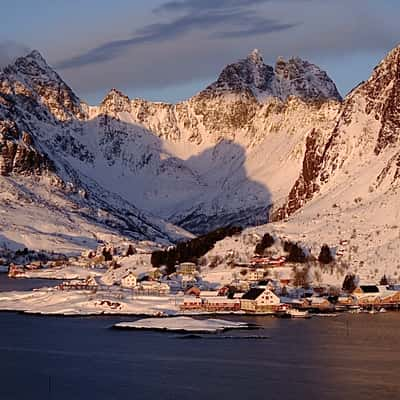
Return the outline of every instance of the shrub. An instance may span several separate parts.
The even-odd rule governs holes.
[[[113,257],[111,251],[112,250],[107,250],[105,247],[102,252],[102,254],[104,257],[104,261],[112,261]]]
[[[130,244],[126,252],[126,256],[130,256],[136,254],[137,252],[135,248]]]
[[[318,261],[323,264],[329,264],[333,262],[334,260],[329,247],[327,244],[324,244],[321,248],[320,255],[319,253]]]
[[[380,280],[380,285],[388,285],[389,283],[387,278],[386,275],[383,275]]]

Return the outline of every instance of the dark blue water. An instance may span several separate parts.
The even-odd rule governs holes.
[[[243,339],[205,339],[178,339],[178,334],[117,330],[110,329],[111,324],[128,318],[104,317],[69,318],[34,316],[12,313],[0,313],[0,400],[53,399],[221,399],[353,399],[397,399],[400,393],[400,351],[398,334],[400,326],[400,313],[389,313],[377,315],[343,315],[336,318],[314,318],[310,320],[285,320],[263,317],[239,318],[262,325],[262,329],[255,331],[229,332],[223,335],[246,336],[251,335],[270,336],[267,340]]]
[[[44,286],[50,287],[55,286],[61,282],[56,280],[42,279],[25,279],[21,278],[17,279],[9,279],[7,273],[0,273],[0,291],[10,291],[14,290],[21,291],[26,291],[31,290],[35,288],[46,287]]]

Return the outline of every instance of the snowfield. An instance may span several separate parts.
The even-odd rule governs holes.
[[[248,329],[249,325],[244,322],[236,322],[217,319],[196,319],[189,317],[174,317],[170,318],[147,318],[132,322],[122,322],[114,325],[115,328],[138,329],[169,331],[188,332],[199,333],[214,333],[221,332],[232,329]]]
[[[87,291],[64,291],[48,289],[41,289],[30,292],[0,292],[0,311],[19,311],[27,313],[50,315],[95,315],[108,314],[145,315],[155,316],[175,314],[178,310],[177,302],[173,297],[131,296],[118,293],[94,293]]]

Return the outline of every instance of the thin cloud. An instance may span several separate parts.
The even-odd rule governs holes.
[[[75,68],[107,61],[119,56],[136,46],[149,43],[157,43],[177,38],[193,31],[207,32],[208,38],[248,37],[254,35],[266,34],[293,28],[297,24],[291,23],[282,23],[278,21],[263,17],[247,7],[265,2],[270,0],[205,0],[200,8],[200,2],[196,0],[189,0],[184,2],[169,2],[164,4],[167,10],[177,9],[188,11],[184,15],[175,18],[167,22],[151,24],[136,31],[134,36],[126,39],[110,41],[72,58],[60,62],[56,67],[60,69]]]
[[[287,30],[295,27],[300,25],[296,23],[290,24],[282,24],[273,20],[265,20],[267,21],[257,24],[250,28],[242,30],[231,31],[219,32],[212,35],[216,38],[223,38],[227,39],[232,38],[232,39],[237,38],[243,38],[258,35],[263,35],[284,30]]]
[[[253,6],[271,1],[272,0],[183,0],[179,1],[170,1],[160,6],[153,10],[155,13],[166,12],[179,12],[183,11],[188,12],[197,11],[201,11],[205,9],[212,10],[222,9],[243,8]]]

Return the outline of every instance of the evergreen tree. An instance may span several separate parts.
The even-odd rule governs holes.
[[[324,244],[321,248],[320,255],[319,253],[318,261],[323,264],[329,264],[333,262],[334,260],[329,247],[327,244]]]

